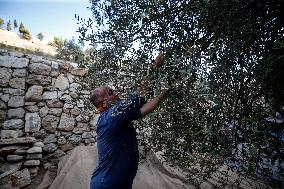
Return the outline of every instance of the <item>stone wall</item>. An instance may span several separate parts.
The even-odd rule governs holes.
[[[0,50],[0,126],[1,130],[0,149],[0,186],[9,187],[16,184],[18,188],[23,187],[32,183],[37,174],[39,169],[43,167],[56,173],[56,167],[58,160],[77,145],[92,145],[95,141],[95,124],[94,113],[86,108],[85,103],[89,95],[88,87],[81,81],[86,73],[86,70],[72,66],[70,63],[58,60],[53,60],[38,56]]]

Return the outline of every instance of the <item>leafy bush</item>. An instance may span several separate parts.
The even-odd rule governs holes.
[[[84,53],[81,46],[77,44],[76,43],[74,38],[70,39],[72,40],[63,39],[58,37],[54,37],[53,41],[48,44],[55,47],[57,47],[57,53],[56,57],[60,59],[62,59],[75,62],[81,64],[83,64],[84,60]]]
[[[30,40],[32,36],[31,35],[29,31],[25,28],[23,29],[22,30],[22,37],[25,39]]]
[[[23,38],[29,40],[32,38],[32,37],[28,29],[26,29],[22,23],[22,21],[20,24],[19,31],[22,37]]]
[[[52,42],[51,42],[48,44],[54,47],[58,47],[56,48],[61,49],[63,47],[67,40],[65,39],[64,41],[62,38],[58,37],[54,37]]]

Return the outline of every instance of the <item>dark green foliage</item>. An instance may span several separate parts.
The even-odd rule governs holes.
[[[17,20],[15,18],[14,23],[14,28],[15,30],[18,26]]]
[[[58,58],[62,58],[66,60],[72,61],[77,63],[81,63],[79,62],[83,61],[83,54],[82,47],[75,43],[75,39],[74,38],[68,41],[67,40],[65,41],[63,46],[58,52]]]
[[[24,27],[24,26],[21,21],[19,29],[19,33],[21,34],[22,38],[29,40],[32,38],[32,37],[28,29]]]
[[[24,26],[22,22],[20,23],[19,32],[22,33],[22,31],[24,28]]]
[[[91,9],[95,20],[86,20],[76,17],[80,26],[81,39],[89,42],[98,47],[94,54],[89,73],[88,82],[94,87],[101,85],[113,85],[124,93],[134,91],[143,78],[147,78],[153,80],[149,86],[149,98],[158,93],[159,87],[164,84],[173,86],[172,93],[162,106],[147,118],[137,124],[141,144],[156,151],[162,151],[165,159],[173,164],[189,168],[189,177],[197,184],[208,178],[215,170],[226,162],[232,170],[237,170],[246,175],[256,175],[256,171],[272,185],[269,175],[271,171],[261,164],[263,156],[269,159],[283,161],[284,156],[283,151],[284,145],[279,136],[274,137],[270,132],[277,132],[283,135],[283,124],[269,123],[266,119],[277,111],[283,113],[284,98],[283,57],[284,31],[283,14],[284,6],[282,0],[260,1],[255,0],[247,1],[224,0],[198,1],[178,0],[132,1],[128,0],[106,1],[93,0]],[[167,63],[159,69],[152,66],[151,59],[160,51],[166,52],[167,58]],[[192,167],[198,164],[203,168],[197,170]]]
[[[63,40],[62,38],[54,37],[54,40],[49,44],[56,47],[57,47],[57,53],[56,57],[60,59],[62,59],[78,63],[79,64],[83,64],[84,60],[84,54],[81,46],[77,44],[76,43],[74,38],[73,38],[70,40]]]
[[[43,40],[44,36],[41,32],[38,34],[37,33],[37,37],[41,42]]]
[[[13,30],[12,29],[12,26],[10,20],[7,22],[7,27],[5,28],[9,31]]]

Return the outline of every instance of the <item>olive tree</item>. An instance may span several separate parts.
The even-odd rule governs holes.
[[[91,9],[94,18],[86,20],[76,16],[79,26],[78,30],[81,34],[81,39],[97,47],[93,61],[89,66],[88,83],[94,87],[101,85],[111,84],[124,93],[128,93],[136,90],[142,80],[150,80],[147,97],[150,98],[159,92],[159,88],[164,85],[171,86],[172,91],[169,97],[159,109],[147,118],[137,123],[137,129],[141,145],[156,152],[160,152],[165,161],[171,164],[187,168],[190,180],[197,185],[207,179],[224,164],[230,169],[245,175],[259,176],[270,184],[274,185],[271,167],[263,165],[266,157],[272,165],[276,161],[283,162],[283,142],[280,137],[283,132],[283,123],[267,119],[277,113],[283,114],[284,80],[280,73],[283,69],[284,27],[281,11],[284,7],[282,0],[261,1],[205,0],[151,0],[147,1],[119,0],[91,0]],[[152,59],[161,51],[165,52],[167,60],[165,64],[160,67],[153,66]],[[278,168],[279,174],[283,171],[283,166]]]

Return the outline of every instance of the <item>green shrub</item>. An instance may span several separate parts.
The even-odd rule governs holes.
[[[5,28],[9,31],[10,31],[12,30],[12,26],[10,20],[9,20],[7,24],[7,28]]]
[[[20,23],[19,31],[22,37],[23,38],[29,40],[32,38],[32,37],[28,29],[24,27],[25,26],[21,23],[23,22]]]

